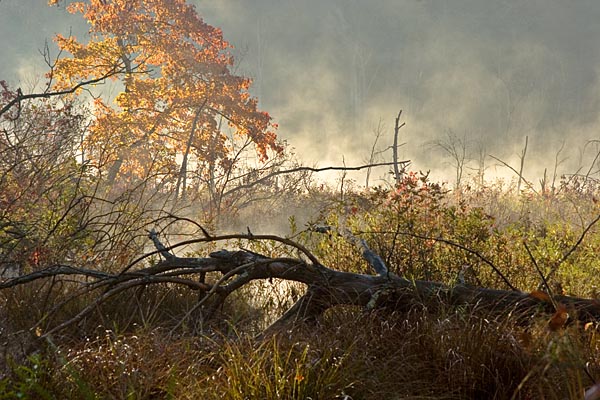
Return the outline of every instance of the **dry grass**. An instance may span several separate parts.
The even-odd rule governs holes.
[[[5,393],[33,399],[45,393],[52,398],[89,399],[154,399],[161,398],[194,399],[332,399],[337,398],[368,399],[394,398],[425,399],[551,399],[580,398],[585,388],[593,384],[589,376],[600,376],[600,343],[596,330],[571,327],[561,332],[549,332],[543,319],[526,328],[515,324],[510,316],[489,320],[475,310],[453,309],[432,312],[423,307],[416,307],[408,314],[365,314],[356,309],[332,308],[317,326],[304,326],[271,338],[255,340],[246,335],[174,336],[163,329],[138,328],[136,332],[119,334],[109,331],[88,340],[47,347],[39,355],[22,364],[12,366],[10,380],[3,380]]]
[[[169,285],[156,285],[116,296],[51,343],[37,343],[30,327],[38,320],[42,332],[69,318],[91,302],[97,293],[77,297],[53,315],[52,306],[70,296],[76,284],[46,282],[0,291],[0,346],[7,361],[0,372],[0,399],[63,399],[348,399],[582,399],[584,390],[600,380],[600,342],[596,327],[571,326],[556,332],[547,330],[547,319],[530,320],[527,326],[512,315],[495,316],[476,308],[415,304],[408,313],[371,312],[341,307],[330,309],[317,325],[299,326],[275,337],[256,339],[256,335],[296,300],[305,288],[276,281],[257,283],[233,294],[219,311],[222,324],[211,330],[191,320],[174,332],[170,330],[198,302],[198,292]],[[520,289],[528,290],[539,284],[539,276],[533,269],[522,242],[526,239],[540,265],[548,270],[571,248],[585,224],[598,209],[594,202],[578,222],[557,214],[571,202],[558,198],[550,205],[541,197],[538,212],[530,219],[521,218],[523,201],[517,201],[511,215],[488,216],[508,201],[474,193],[468,204],[487,203],[486,212],[474,206],[449,205],[433,187],[423,191],[418,185],[410,197],[396,201],[407,206],[394,211],[386,200],[346,220],[350,228],[363,232],[396,273],[452,283],[461,267],[469,263],[477,274],[475,283],[495,287],[498,278],[478,260],[457,249],[398,233],[420,229],[422,235],[447,237],[466,244],[490,258]],[[593,295],[598,268],[599,232],[594,228],[576,252],[562,264],[555,277],[572,294]],[[309,235],[306,242],[327,266],[364,272],[366,267],[353,247],[340,238]],[[261,252],[280,252],[264,243]],[[336,225],[336,214],[332,212],[327,222]]]

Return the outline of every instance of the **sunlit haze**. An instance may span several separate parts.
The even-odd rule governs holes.
[[[489,154],[517,168],[527,135],[529,140],[524,169],[525,177],[536,182],[546,168],[549,174],[553,172],[560,148],[558,174],[589,170],[598,147],[588,142],[598,139],[600,48],[596,43],[600,35],[600,1],[444,1],[422,0],[340,1],[194,0],[198,13],[210,24],[222,29],[226,40],[232,44],[238,72],[254,78],[252,93],[259,98],[261,109],[268,111],[279,125],[278,136],[287,141],[306,165],[362,165],[368,161],[378,125],[383,129],[376,149],[383,150],[392,144],[394,118],[401,109],[406,125],[401,131],[400,159],[410,159],[414,170],[431,170],[434,176],[452,183],[456,172],[453,160],[438,144],[453,141],[465,147],[465,175],[474,174],[484,156],[486,178],[515,176]],[[38,50],[57,33],[83,36],[86,28],[80,17],[67,14],[63,7],[46,8],[45,1],[21,0],[1,0],[0,5],[0,70],[3,79],[27,88],[44,72],[44,62]],[[391,150],[381,154],[379,161],[391,161]],[[386,175],[385,167],[375,174]]]

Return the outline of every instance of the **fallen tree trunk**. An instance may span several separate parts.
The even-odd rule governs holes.
[[[248,281],[258,279],[277,278],[304,283],[308,285],[307,291],[296,304],[269,328],[267,332],[274,332],[294,323],[316,319],[326,310],[337,305],[355,305],[370,309],[386,308],[391,310],[406,311],[416,304],[424,304],[471,305],[492,313],[513,313],[523,318],[527,318],[541,313],[557,313],[554,304],[560,304],[570,313],[571,317],[585,323],[600,321],[600,302],[594,299],[587,299],[569,296],[555,296],[551,299],[549,295],[538,292],[531,294],[519,291],[490,289],[461,284],[450,286],[436,282],[406,279],[393,274],[381,275],[367,275],[338,271],[319,265],[312,265],[296,259],[273,259],[242,251],[232,252],[223,250],[210,255],[226,263],[229,272],[245,265],[242,281]],[[174,260],[163,263],[177,262]]]
[[[113,274],[65,266],[56,266],[24,276],[0,282],[0,290],[51,277],[80,275],[88,279],[77,294],[102,290],[95,301],[72,318],[46,331],[42,337],[47,337],[79,321],[109,298],[132,288],[159,283],[183,284],[204,294],[198,304],[186,314],[186,318],[200,308],[205,318],[210,318],[230,294],[252,281],[273,278],[303,283],[308,286],[305,294],[273,324],[267,329],[266,334],[275,333],[297,323],[315,320],[328,309],[340,305],[354,305],[370,310],[386,308],[395,311],[406,311],[416,304],[470,305],[491,313],[513,313],[524,319],[543,313],[553,314],[559,322],[554,328],[564,325],[567,321],[567,312],[571,319],[586,323],[600,321],[600,304],[597,300],[565,296],[551,296],[542,292],[526,293],[514,290],[498,290],[459,284],[451,286],[429,281],[410,280],[390,273],[379,257],[370,251],[364,241],[356,242],[368,262],[373,263],[378,275],[359,274],[335,270],[324,266],[306,249],[288,239],[267,235],[234,235],[204,238],[185,242],[169,247],[162,245],[154,231],[149,234],[158,250],[141,258],[117,274]],[[214,252],[204,258],[177,257],[170,252],[176,247],[193,242],[206,242],[229,239],[274,240],[295,247],[307,257],[308,261],[297,258],[271,258],[246,250],[233,251],[225,250]],[[133,265],[149,255],[161,254],[164,260],[145,268],[133,270]],[[209,272],[219,273],[220,277],[216,282],[208,283],[192,278]]]

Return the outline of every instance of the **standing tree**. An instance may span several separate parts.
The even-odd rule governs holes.
[[[216,169],[231,169],[234,160],[232,143],[228,137],[252,141],[261,160],[267,160],[269,151],[281,152],[269,114],[257,109],[257,100],[249,95],[250,79],[232,73],[233,58],[228,52],[229,45],[224,39],[220,30],[205,23],[185,0],[91,0],[74,2],[66,6],[69,12],[82,14],[90,26],[90,40],[86,45],[73,37],[57,35],[55,39],[60,49],[72,56],[61,58],[49,74],[49,78],[54,80],[56,89],[70,87],[82,80],[103,76],[112,71],[123,89],[114,99],[98,97],[94,100],[94,120],[85,142],[86,154],[97,165],[100,172],[110,186],[126,185],[137,178],[159,177],[174,187],[177,196],[185,196],[188,173],[194,168],[198,177],[210,187]],[[50,0],[51,5],[60,1]]]

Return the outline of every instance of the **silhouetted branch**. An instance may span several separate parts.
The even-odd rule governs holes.
[[[110,71],[106,74],[100,77],[94,79],[83,81],[79,83],[71,88],[57,91],[49,92],[26,94],[22,94],[21,90],[17,88],[17,96],[6,104],[0,111],[0,117],[16,104],[20,104],[21,101],[26,100],[38,98],[47,98],[69,94],[73,93],[79,89],[85,86],[97,83],[103,81],[108,78],[121,72],[115,67]]]
[[[313,172],[336,171],[356,171],[368,168],[383,166],[392,166],[397,163],[391,162],[387,162],[385,163],[379,163],[363,165],[354,167],[340,166],[333,166],[320,168],[306,167],[299,167],[286,170],[282,170],[270,173],[261,178],[247,184],[237,186],[227,191],[222,195],[226,196],[241,190],[247,189],[262,183],[278,175],[289,174],[305,171]],[[399,161],[398,164],[405,164],[411,162],[408,160],[403,161]],[[243,175],[237,178],[243,178]]]
[[[519,177],[520,181],[522,180],[528,187],[531,190],[535,193],[537,193],[537,192],[531,183],[524,178],[521,173],[507,163],[500,159],[492,155],[488,155],[492,158],[511,170]]]
[[[598,215],[593,221],[589,223],[583,231],[576,243],[570,248],[568,252],[563,255],[563,256],[551,270],[546,277],[546,280],[549,280],[552,276],[558,269],[563,262],[577,249],[582,242],[585,237],[590,229],[600,220],[600,215]]]
[[[554,311],[553,301],[577,312],[572,314],[584,322],[600,320],[600,305],[597,301],[567,296],[544,296],[537,293],[528,294],[515,290],[504,276],[505,281],[513,290],[496,290],[461,284],[450,286],[435,282],[407,279],[388,272],[387,268],[379,256],[370,250],[364,241],[350,235],[379,275],[360,274],[335,270],[322,265],[302,246],[288,239],[270,235],[227,235],[182,242],[172,246],[163,246],[155,232],[151,232],[151,238],[158,250],[138,259],[137,263],[152,254],[163,254],[165,259],[147,267],[114,274],[66,266],[58,266],[2,282],[0,289],[5,289],[44,278],[55,278],[65,275],[78,275],[87,279],[79,281],[85,289],[77,295],[100,289],[104,290],[97,297],[74,316],[47,330],[41,337],[46,338],[82,320],[110,298],[136,287],[160,283],[169,283],[186,286],[204,293],[202,299],[188,311],[173,329],[176,329],[198,309],[205,306],[211,297],[217,296],[216,301],[211,303],[205,316],[209,317],[215,309],[230,294],[252,281],[275,278],[307,284],[309,288],[297,303],[263,333],[267,334],[276,333],[291,323],[314,320],[326,310],[337,305],[355,305],[367,309],[386,308],[399,311],[407,310],[416,302],[441,302],[452,305],[471,305],[495,313],[512,313],[529,316],[543,310],[549,313]],[[235,251],[223,250],[210,253],[208,257],[177,257],[170,251],[186,244],[230,239],[261,240],[273,240],[304,250],[311,263],[295,258],[274,258],[244,250]],[[221,273],[220,277],[213,283],[198,282],[191,277],[206,272]],[[454,242],[438,238],[434,240],[453,245],[477,255],[492,266],[503,277],[492,264],[478,253]],[[67,300],[50,311],[33,329],[49,319]],[[419,235],[412,236],[426,238]]]
[[[429,240],[440,243],[446,244],[450,246],[458,248],[477,257],[491,268],[502,280],[511,290],[516,291],[520,291],[515,287],[513,286],[505,275],[489,260],[477,251],[469,248],[459,243],[440,237],[434,237],[423,235],[417,234],[410,232],[396,231],[398,232],[391,232],[396,235],[400,235],[413,237],[419,239],[425,240]],[[387,233],[385,232],[376,232],[379,233]],[[366,233],[365,231],[360,233]]]

